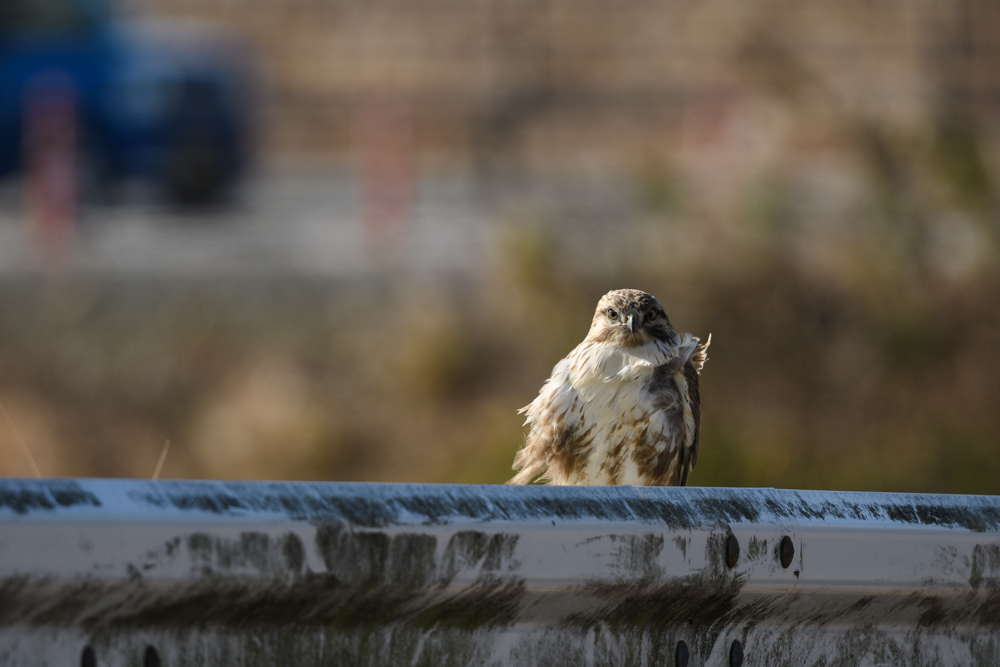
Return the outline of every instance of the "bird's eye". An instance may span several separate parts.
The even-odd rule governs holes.
[[[607,314],[608,318],[612,320],[616,320],[618,317],[618,312],[613,309],[608,309]]]
[[[646,317],[646,319],[651,320],[656,318],[657,314],[656,310],[655,309],[651,309],[647,312]]]

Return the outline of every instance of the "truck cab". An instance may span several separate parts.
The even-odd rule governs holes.
[[[126,21],[119,18],[109,0],[4,0],[0,5],[0,177],[23,172],[30,161],[38,133],[34,128],[68,124],[83,191],[98,198],[126,179],[149,181],[170,201],[198,204],[216,199],[235,183],[249,164],[252,78],[246,46],[227,30],[199,23],[168,21]]]

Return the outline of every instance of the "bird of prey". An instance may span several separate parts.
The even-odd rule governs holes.
[[[711,337],[703,344],[691,333],[676,334],[660,302],[649,294],[632,288],[611,291],[600,299],[587,337],[556,365],[535,401],[520,410],[530,428],[524,447],[516,455],[513,468],[520,471],[507,483],[526,484],[538,479],[560,485],[685,485],[698,456],[700,424],[699,374],[707,358]]]

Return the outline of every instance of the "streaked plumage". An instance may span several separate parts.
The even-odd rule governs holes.
[[[525,484],[538,479],[561,485],[685,485],[698,456],[700,421],[699,377],[711,338],[702,345],[696,336],[676,333],[657,299],[640,290],[624,289],[610,292],[600,299],[588,336],[565,358],[557,363],[537,398],[519,412],[527,413],[526,423],[530,428],[524,447],[516,454],[513,467],[519,471],[508,483]]]

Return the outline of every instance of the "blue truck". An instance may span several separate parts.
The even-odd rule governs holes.
[[[22,173],[29,168],[35,145],[32,128],[55,124],[72,125],[64,135],[71,137],[80,190],[87,198],[104,198],[125,180],[149,182],[170,201],[193,204],[215,201],[232,188],[250,162],[254,78],[247,46],[229,32],[207,24],[172,21],[136,21],[119,18],[109,0],[0,0],[0,177]]]

